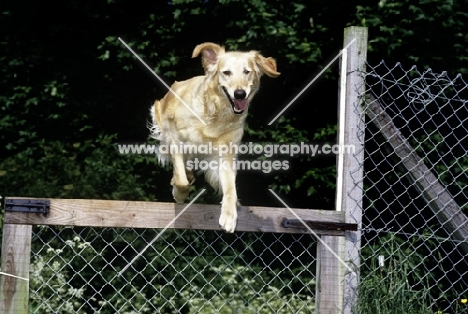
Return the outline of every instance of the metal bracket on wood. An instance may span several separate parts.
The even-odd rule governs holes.
[[[50,211],[50,200],[23,199],[5,199],[5,212],[14,212],[37,213],[41,213],[47,215]]]
[[[317,221],[305,220],[300,221],[299,219],[284,219],[282,223],[284,228],[296,228],[303,229],[307,228],[304,223],[312,229],[328,230],[345,231],[357,231],[357,224],[349,223],[324,222]]]

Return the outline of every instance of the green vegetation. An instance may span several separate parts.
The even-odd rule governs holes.
[[[375,258],[370,259],[370,267],[360,275],[362,279],[359,286],[359,300],[355,314],[372,314],[376,313],[387,314],[399,313],[412,314],[433,314],[431,307],[432,300],[429,291],[429,287],[423,279],[431,276],[424,276],[419,270],[425,258],[417,252],[411,251],[414,247],[414,243],[404,243],[404,241],[392,235],[379,239],[378,243],[369,248],[366,248],[363,254],[368,253]],[[377,257],[381,255],[383,265],[377,265]]]

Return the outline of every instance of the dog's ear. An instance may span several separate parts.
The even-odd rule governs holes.
[[[263,73],[264,73],[270,77],[275,78],[279,76],[280,74],[281,73],[277,72],[276,60],[270,57],[266,58],[259,54],[259,53],[255,52],[255,61],[257,65]]]
[[[202,64],[205,71],[206,72],[216,71],[216,68],[219,55],[225,52],[224,48],[216,44],[212,43],[202,43],[204,44],[197,45],[194,50],[192,54],[192,58],[197,57],[202,52]]]

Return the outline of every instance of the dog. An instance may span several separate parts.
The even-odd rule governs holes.
[[[208,161],[210,165],[219,165],[204,170],[206,181],[222,195],[219,225],[222,230],[229,233],[234,232],[237,224],[237,208],[238,202],[235,182],[236,178],[235,159],[237,153],[235,149],[226,150],[225,147],[236,147],[240,144],[244,130],[244,124],[250,104],[260,85],[260,77],[265,74],[273,79],[281,74],[277,71],[275,59],[263,57],[258,51],[241,52],[237,51],[226,52],[224,47],[208,42],[196,46],[193,51],[192,58],[197,58],[200,54],[205,76],[197,76],[184,81],[174,83],[168,93],[161,100],[156,100],[151,109],[152,124],[150,126],[151,136],[160,142],[160,149],[163,145],[172,149],[162,153],[159,148],[159,162],[164,165],[168,163],[173,164],[172,195],[177,203],[183,203],[189,194],[190,185],[195,181],[192,167],[186,166],[196,158]],[[185,152],[181,149],[182,145],[195,147],[203,145],[211,147],[210,152]]]

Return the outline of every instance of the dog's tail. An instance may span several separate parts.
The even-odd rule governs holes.
[[[150,113],[151,121],[148,121],[147,126],[150,131],[150,137],[159,141],[160,143],[156,146],[158,146],[156,152],[159,164],[163,166],[167,166],[171,161],[169,154],[163,153],[160,149],[160,144],[165,142],[160,125],[159,117],[160,117],[159,111],[160,109],[160,101],[156,100],[154,104],[150,109]]]
[[[147,126],[150,131],[150,137],[159,140],[161,140],[161,131],[160,126],[158,122],[158,116],[156,112],[160,107],[160,103],[157,99],[154,104],[150,109],[150,113],[151,121],[148,121]]]
[[[219,177],[219,171],[215,171],[210,169],[205,172],[205,179],[213,188],[218,194],[218,195],[222,195],[222,189]]]

